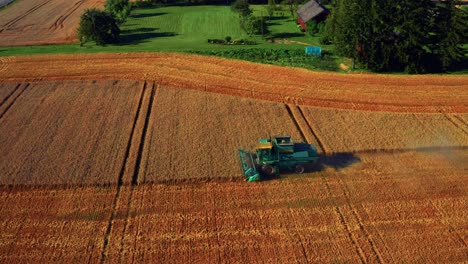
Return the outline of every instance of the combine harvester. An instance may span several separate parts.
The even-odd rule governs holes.
[[[259,145],[254,153],[244,150],[239,149],[239,154],[242,166],[243,172],[248,182],[257,181],[261,180],[262,176],[266,176],[270,177],[279,175],[280,170],[284,170],[293,171],[299,174],[304,172],[306,165],[314,163],[318,158],[317,149],[312,145],[304,143],[294,143],[290,136],[275,136],[271,138],[263,138],[259,140]]]

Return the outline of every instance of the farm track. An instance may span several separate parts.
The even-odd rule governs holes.
[[[39,80],[107,79],[133,79],[155,81],[158,85],[188,89],[192,89],[216,93],[304,106],[310,106],[356,110],[397,112],[438,113],[443,110],[449,113],[463,113],[468,111],[466,103],[468,99],[468,76],[441,76],[436,75],[418,76],[401,76],[362,74],[344,74],[312,72],[302,69],[288,68],[219,58],[165,53],[134,53],[132,54],[97,54],[15,57],[15,61],[9,63],[9,69],[0,78],[5,81],[9,80],[28,79],[32,76],[40,76]],[[64,69],[59,65],[76,65]],[[241,81],[237,80],[238,76],[245,76]],[[346,94],[344,100],[342,94]],[[118,68],[113,67],[118,64]]]
[[[121,245],[128,225],[128,219],[133,198],[133,186],[137,184],[140,162],[148,120],[150,118],[151,108],[154,97],[154,92],[155,88],[153,84],[148,85],[148,83],[144,81],[131,133],[127,147],[124,161],[119,176],[118,184],[116,190],[116,195],[114,199],[112,215],[109,220],[103,247],[101,258],[101,263],[106,262],[109,240],[112,234],[116,237],[121,236]],[[122,210],[126,211],[124,216],[125,222],[123,225],[118,223],[116,225],[116,214]]]
[[[84,0],[81,0],[74,3],[73,7],[66,11],[66,13],[60,16],[59,17],[54,23],[55,24],[51,25],[49,29],[53,30],[62,29],[64,28],[64,21],[71,15],[83,4]]]
[[[30,85],[29,83],[24,83],[26,84],[18,84],[17,88],[3,100],[0,104],[0,122],[2,118],[13,105],[16,101]],[[7,100],[11,98],[9,97],[12,97],[11,100]]]

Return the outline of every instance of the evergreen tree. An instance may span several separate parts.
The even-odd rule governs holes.
[[[443,2],[442,4],[436,8],[434,26],[434,41],[433,49],[434,53],[440,61],[442,70],[448,70],[455,62],[462,60],[465,56],[466,49],[464,51],[462,44],[467,42],[468,32],[468,15],[466,11],[455,6],[459,4],[459,1],[449,0]]]

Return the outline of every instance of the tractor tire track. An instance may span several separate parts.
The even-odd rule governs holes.
[[[310,130],[312,134],[315,138],[316,139],[319,146],[322,150],[324,154],[332,154],[332,151],[325,145],[324,140],[320,137],[318,133],[304,113],[302,107],[298,106],[299,113],[300,113],[302,117],[306,122],[306,123]]]
[[[131,183],[130,187],[130,193],[127,205],[125,216],[125,221],[123,229],[121,235],[120,239],[120,243],[118,263],[122,263],[122,259],[124,254],[125,244],[125,235],[127,232],[129,226],[130,214],[131,209],[133,205],[134,195],[134,188],[138,183],[138,179],[145,141],[153,106],[154,98],[158,87],[155,87],[155,84],[153,83],[150,89],[149,102],[147,106],[146,111],[139,115],[137,119],[137,123],[139,123],[138,120],[143,120],[143,128],[141,132],[138,143],[139,143],[138,148],[136,159],[133,167],[133,171]],[[149,89],[145,81],[145,90]]]
[[[288,104],[284,104],[285,107],[288,113],[295,125],[298,131],[300,132],[302,140],[310,144],[312,143],[311,139],[306,136],[304,130],[301,126],[298,121],[298,119],[294,113],[293,114],[292,108],[297,106],[292,106]]]
[[[21,83],[17,84],[15,88],[0,102],[0,110],[2,106],[4,104],[5,104],[8,99],[18,90],[21,85]]]
[[[0,122],[3,117],[14,104],[19,97],[23,94],[30,85],[30,83],[25,83],[24,85],[22,84],[18,85],[17,87],[12,94],[9,95],[0,105]],[[9,104],[7,104],[7,99],[11,97],[14,96]],[[2,110],[3,106],[5,108]],[[16,96],[13,95],[16,93]]]
[[[121,169],[119,173],[116,194],[113,200],[112,207],[112,212],[108,222],[104,238],[103,243],[100,262],[102,263],[106,260],[109,240],[110,235],[112,230],[113,224],[116,218],[118,204],[121,192],[124,182],[124,177],[127,166],[129,155],[130,157],[131,143],[132,143],[138,118],[140,114],[141,108],[143,101],[144,95],[146,88],[146,83],[145,83],[141,93],[138,106],[135,114],[134,121],[130,135],[128,140],[123,162]]]
[[[338,178],[338,182],[340,186],[346,200],[346,202],[358,224],[359,228],[364,234],[366,238],[366,239],[370,246],[373,253],[376,257],[379,264],[385,263],[382,257],[380,252],[371,236],[365,227],[363,223],[362,219],[356,209],[352,204],[350,197],[348,188],[341,178]]]
[[[68,9],[64,14],[58,17],[54,23],[48,28],[51,30],[55,30],[64,28],[64,24],[63,26],[64,21],[78,9],[84,2],[85,1],[81,0],[74,4],[72,8]]]
[[[335,204],[335,210],[339,217],[339,220],[345,229],[348,236],[351,242],[355,247],[356,252],[359,257],[361,261],[361,263],[367,263],[367,260],[361,246],[360,247],[359,243],[352,232],[341,210],[337,204],[335,199],[332,200]],[[327,190],[329,196],[333,198],[333,192],[332,194],[331,188],[326,177],[322,176],[322,180]]]
[[[460,117],[456,115],[455,114],[451,115],[447,113],[443,113],[446,118],[455,126],[459,129],[466,135],[468,135],[468,130],[466,125],[462,119],[460,119]]]
[[[5,28],[9,28],[11,27],[27,16],[36,11],[51,1],[49,0],[48,0],[31,8],[21,15],[18,16],[4,24],[3,27],[2,32]]]

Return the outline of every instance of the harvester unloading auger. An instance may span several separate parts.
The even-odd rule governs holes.
[[[296,173],[303,173],[307,164],[311,164],[317,160],[318,156],[316,148],[312,145],[304,143],[294,143],[290,136],[282,136],[278,135],[271,138],[263,138],[259,140],[259,146],[256,148],[255,153],[240,149],[239,154],[243,172],[246,178],[246,181],[256,181],[261,180],[262,176],[267,176],[269,177],[279,175],[279,171],[282,170],[294,171]]]

